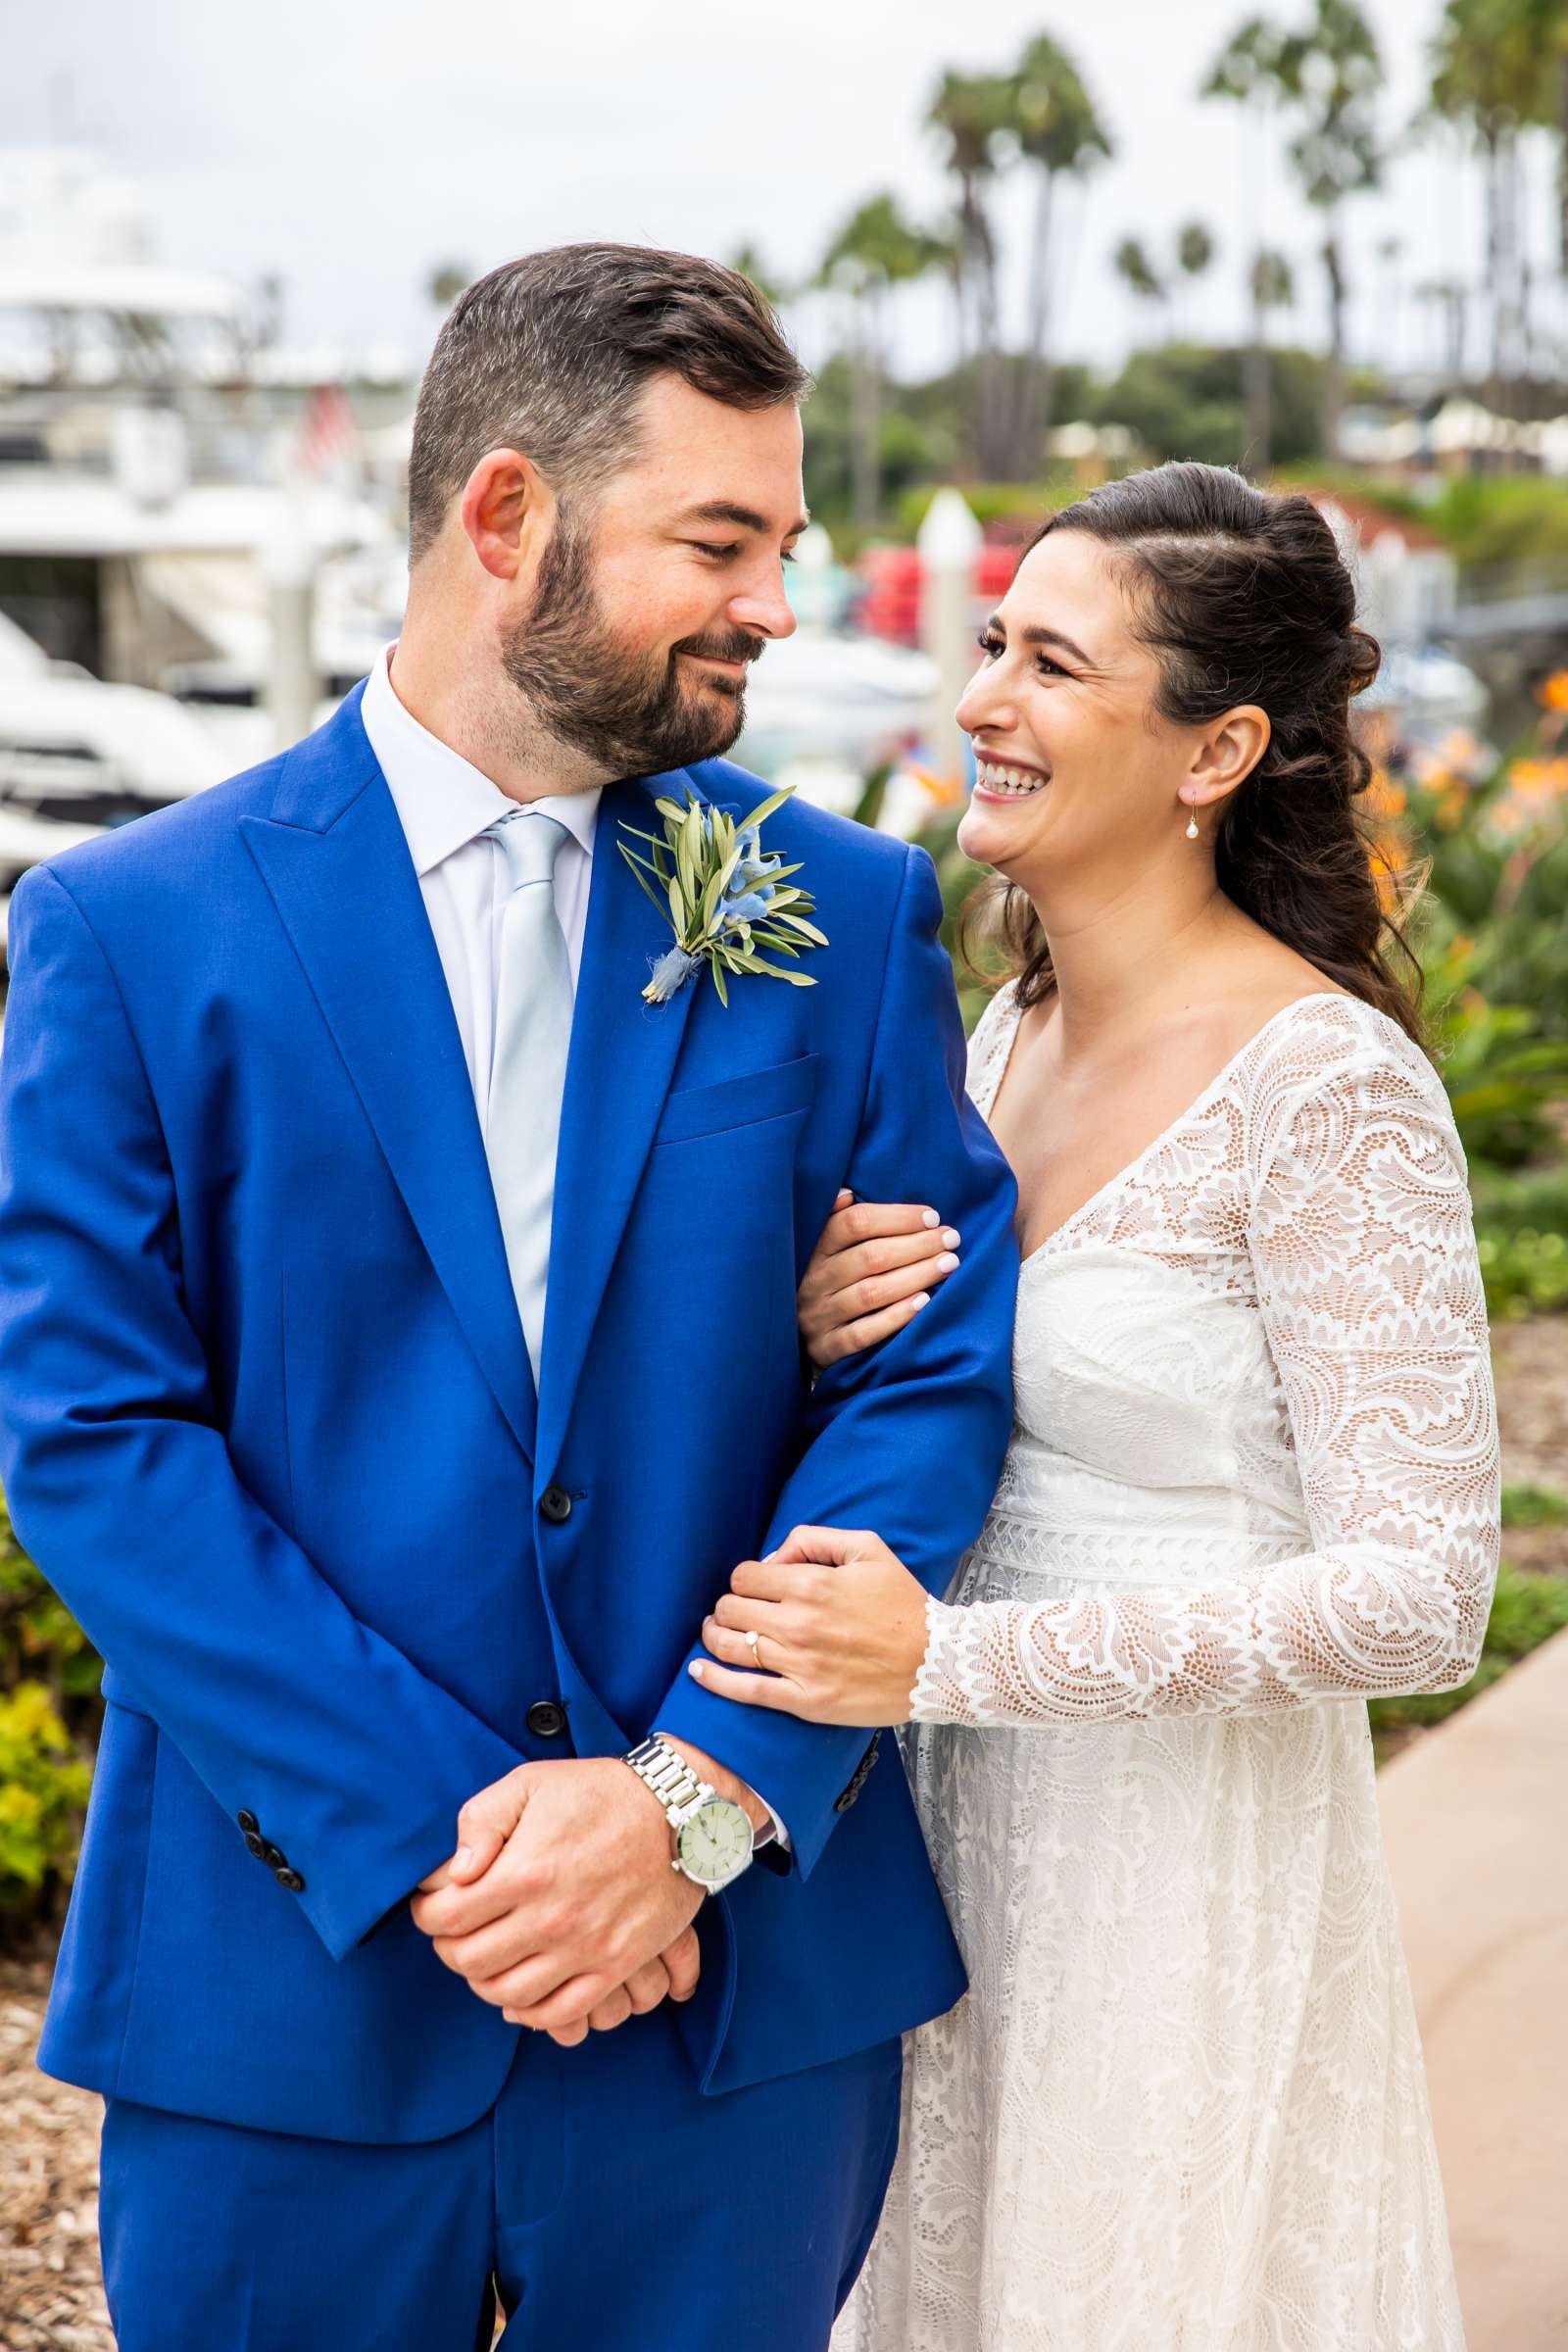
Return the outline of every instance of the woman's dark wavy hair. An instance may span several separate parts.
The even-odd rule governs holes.
[[[1261,492],[1230,469],[1174,461],[1102,485],[1049,518],[1029,546],[1064,529],[1085,532],[1104,544],[1129,589],[1135,634],[1154,655],[1161,672],[1154,710],[1177,726],[1200,725],[1239,704],[1258,705],[1271,718],[1271,740],[1255,769],[1222,806],[1216,840],[1217,880],[1237,906],[1344,988],[1379,1008],[1422,1043],[1422,972],[1399,922],[1380,902],[1370,840],[1357,805],[1372,776],[1372,761],[1351,734],[1350,704],[1378,675],[1381,648],[1355,621],[1355,588],[1330,526],[1307,496]],[[1025,1006],[1048,997],[1055,987],[1049,943],[1027,895],[998,878],[976,892],[964,913],[964,951],[1000,943]]]

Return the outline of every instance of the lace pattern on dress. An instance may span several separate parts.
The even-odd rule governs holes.
[[[1448,1689],[1469,1679],[1478,1659],[1496,1568],[1499,1473],[1484,1298],[1461,1148],[1442,1085],[1424,1056],[1391,1022],[1355,999],[1302,999],[1265,1026],[1189,1114],[1044,1244],[1024,1269],[1092,1239],[1130,1241],[1155,1255],[1189,1213],[1216,1236],[1230,1225],[1243,1245],[1228,1280],[1250,1283],[1284,1402],[1312,1547],[1238,1579],[1059,1593],[1044,1602],[928,1603],[928,1647],[910,1702],[913,1721],[978,1725],[1173,1714],[1259,1714],[1330,1698]],[[994,1102],[1019,1017],[1007,990],[989,1007],[972,1044],[970,1088],[983,1111]]]
[[[1461,1157],[1440,1083],[1404,1035],[1360,1002],[1318,994],[1277,1015],[1185,1114],[1023,1264],[1013,1349],[1015,1426],[995,1503],[933,1634],[906,1743],[926,1841],[970,1975],[966,1999],[908,2041],[903,2140],[872,2257],[833,2336],[833,2352],[1464,2352],[1414,2016],[1382,1848],[1364,1692],[1458,1681],[1479,1643],[1495,1554],[1497,1474],[1483,1307]],[[990,1111],[1019,1016],[1004,990],[972,1041],[971,1093]]]

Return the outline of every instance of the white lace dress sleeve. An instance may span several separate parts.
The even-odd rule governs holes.
[[[1313,1075],[1281,1115],[1243,1202],[1257,1306],[1288,1416],[1311,1547],[1233,1580],[1091,1588],[1044,1599],[928,1605],[929,1645],[910,1704],[914,1722],[989,1725],[1171,1716],[1265,1714],[1327,1700],[1448,1689],[1466,1681],[1477,1666],[1496,1568],[1499,1473],[1485,1308],[1462,1152],[1440,1081],[1420,1057],[1379,1049]]]

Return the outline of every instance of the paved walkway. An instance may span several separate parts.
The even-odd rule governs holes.
[[[1423,2038],[1470,2352],[1568,2352],[1568,1636],[1565,1631],[1446,1723],[1394,1759],[1380,1777],[1380,1802]]]

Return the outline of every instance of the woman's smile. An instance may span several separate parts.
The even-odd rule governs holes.
[[[976,794],[984,799],[1004,800],[1032,797],[1042,791],[1050,781],[1048,773],[1033,763],[1017,760],[1000,752],[977,746],[975,751],[976,766]]]

